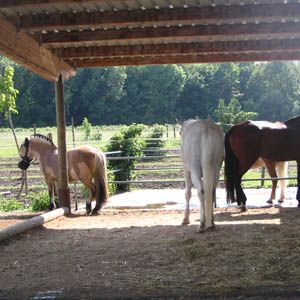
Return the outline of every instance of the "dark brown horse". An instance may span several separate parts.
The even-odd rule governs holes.
[[[227,196],[228,200],[236,201],[241,208],[241,211],[245,211],[245,207],[247,199],[241,185],[241,177],[251,168],[260,156],[265,161],[275,162],[297,160],[297,183],[298,188],[296,198],[298,201],[298,207],[300,207],[300,194],[299,190],[300,178],[300,117],[296,117],[283,122],[272,123],[263,121],[247,121],[233,126],[225,135],[225,176]]]

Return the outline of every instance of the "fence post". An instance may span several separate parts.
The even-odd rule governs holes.
[[[174,124],[173,127],[174,134],[174,138],[176,138],[176,124]]]
[[[74,119],[72,115],[71,119],[72,131],[72,136],[73,148],[75,148],[75,134]],[[77,212],[78,208],[78,204],[77,185],[75,181],[74,185],[75,201],[75,209]]]
[[[265,166],[262,166],[261,169],[261,179],[262,177],[261,182],[261,187],[265,186],[264,185],[265,171],[266,167],[265,169]]]

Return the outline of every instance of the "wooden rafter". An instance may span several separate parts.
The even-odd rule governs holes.
[[[60,4],[72,4],[89,3],[98,2],[94,0],[1,0],[0,3],[0,8],[7,8],[14,9],[22,7],[30,8],[34,9],[35,8],[42,8],[45,6]]]
[[[74,68],[62,61],[49,50],[39,45],[36,41],[25,34],[21,32],[17,32],[15,27],[10,24],[6,19],[0,17],[0,54],[4,55],[19,63],[48,80],[52,81],[57,80],[59,75],[63,73],[65,79],[75,74]]]
[[[101,41],[110,41],[127,42],[131,40],[141,40],[141,41],[157,39],[179,38],[200,37],[198,38],[208,39],[212,37],[226,37],[230,36],[234,37],[241,36],[254,36],[267,35],[271,37],[277,36],[292,35],[299,36],[300,32],[300,23],[288,22],[290,23],[264,23],[257,26],[254,24],[219,25],[207,25],[172,27],[164,27],[154,28],[152,27],[114,30],[103,30],[76,32],[66,32],[50,33],[39,36],[41,44],[46,45],[53,45],[60,44],[69,45],[81,43],[83,44],[92,44]]]
[[[178,55],[174,56],[172,55],[144,57],[107,58],[101,59],[87,59],[72,61],[69,62],[75,66],[73,67],[85,67],[108,66],[125,66],[148,65],[171,64],[178,64],[201,63],[213,63],[238,62],[245,62],[277,60],[283,61],[294,60],[300,60],[300,54],[299,50],[294,52],[290,52],[256,53],[242,53],[220,54],[214,54],[182,55]]]
[[[147,56],[159,55],[160,54],[191,54],[204,53],[227,52],[235,52],[242,51],[240,52],[275,51],[294,51],[300,48],[300,39],[281,39],[277,40],[263,40],[255,41],[256,40],[245,41],[209,42],[197,43],[174,43],[166,44],[144,45],[133,45],[113,46],[91,47],[62,48],[55,51],[60,58],[67,59],[91,58],[104,57],[140,56],[142,55]]]
[[[40,31],[59,30],[67,28],[70,29],[86,29],[95,26],[131,26],[137,24],[147,26],[161,24],[167,24],[172,25],[180,23],[184,25],[195,23],[196,24],[236,21],[250,22],[259,21],[267,22],[272,21],[279,21],[283,20],[288,21],[300,17],[300,4],[291,4],[255,5],[257,6],[247,5],[241,6],[241,5],[206,7],[180,8],[168,9],[168,8],[144,10],[126,11],[88,12],[67,13],[57,14],[48,14],[26,15],[20,17],[19,25],[21,30],[31,30]]]

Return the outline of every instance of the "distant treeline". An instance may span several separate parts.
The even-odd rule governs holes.
[[[284,120],[300,113],[300,65],[295,62],[272,62],[268,63],[247,63],[176,65],[146,66],[138,67],[104,67],[77,70],[77,75],[64,83],[65,89],[66,113],[67,123],[70,124],[72,115],[76,125],[81,124],[85,116],[93,125],[128,124],[134,123],[155,124],[173,123],[195,117],[203,118],[210,117],[215,120],[214,112],[221,98],[227,105],[232,98],[236,98],[240,103],[242,110],[258,112],[258,119],[271,121]],[[19,92],[17,100],[18,115],[13,116],[15,127],[31,127],[34,123],[38,126],[50,126],[55,125],[55,88],[53,83],[47,81],[18,65],[14,65],[15,70],[14,83]],[[11,62],[0,56],[0,72]],[[6,126],[2,118],[0,118],[0,126]]]

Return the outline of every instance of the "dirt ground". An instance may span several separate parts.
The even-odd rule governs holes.
[[[296,208],[273,208],[250,209],[241,215],[236,208],[215,209],[216,231],[200,234],[196,233],[198,222],[198,211],[193,210],[191,214],[191,225],[181,226],[184,211],[170,210],[143,210],[139,209],[105,210],[98,216],[86,216],[81,212],[68,217],[61,217],[40,227],[3,242],[0,245],[0,299],[166,299],[300,299],[300,242],[299,238],[300,218],[300,210]],[[10,214],[0,214],[0,227],[19,222],[31,216],[30,214]]]

